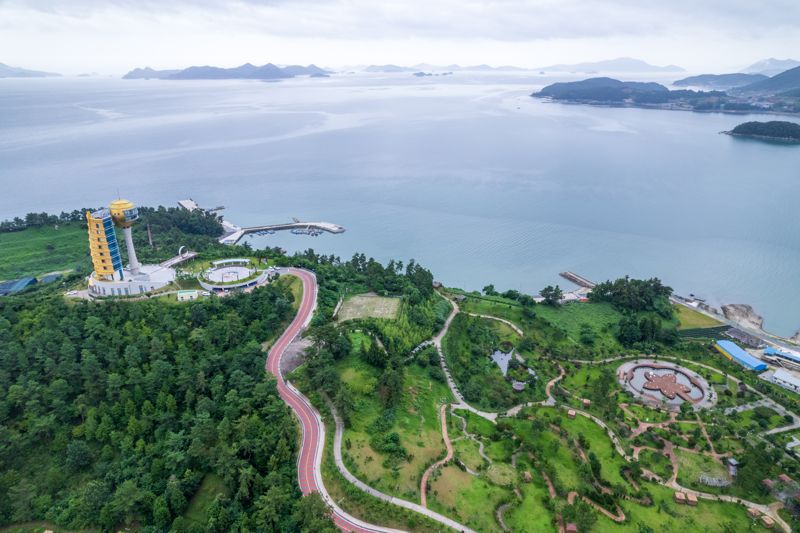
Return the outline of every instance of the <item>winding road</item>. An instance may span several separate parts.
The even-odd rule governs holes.
[[[334,523],[343,531],[360,533],[365,532],[398,533],[398,530],[370,524],[348,514],[335,503],[325,488],[321,474],[321,465],[325,435],[325,428],[319,413],[305,396],[284,379],[281,369],[281,360],[288,346],[310,323],[317,301],[317,284],[315,275],[311,272],[301,269],[290,268],[279,270],[280,273],[294,276],[300,279],[303,285],[303,295],[297,314],[289,326],[270,349],[264,368],[276,378],[279,395],[292,409],[299,421],[302,429],[302,439],[297,463],[299,485],[303,496],[317,491],[331,510]]]

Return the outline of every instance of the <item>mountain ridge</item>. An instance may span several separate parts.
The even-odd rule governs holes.
[[[756,73],[730,73],[728,74],[705,74],[687,77],[673,82],[673,85],[681,87],[692,86],[696,86],[721,89],[740,87],[768,79],[768,76]]]
[[[765,92],[778,93],[788,91],[793,91],[800,88],[800,66],[797,66],[764,80],[760,81],[738,88],[739,91],[746,92]]]
[[[675,65],[659,66],[649,64],[642,60],[628,57],[621,57],[615,59],[590,62],[585,62],[574,64],[557,64],[539,68],[534,70],[545,71],[568,72],[596,72],[600,71],[613,72],[686,72],[683,68]]]
[[[250,63],[246,63],[237,67],[228,68],[212,66],[191,66],[183,69],[157,70],[147,67],[134,69],[124,75],[122,79],[155,79],[178,80],[207,80],[240,79],[274,80],[291,78],[297,76],[324,77],[329,73],[313,64],[307,66],[297,65],[289,65],[285,67],[280,67],[270,62],[261,66],[257,66]]]
[[[773,76],[794,68],[800,66],[800,61],[788,58],[784,59],[769,58],[758,61],[742,70],[743,73],[757,73],[769,76]]]
[[[19,67],[14,67],[0,62],[0,78],[31,78],[54,77],[61,77],[61,74],[27,69]]]

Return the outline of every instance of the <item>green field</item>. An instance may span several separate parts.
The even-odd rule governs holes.
[[[390,298],[371,294],[362,294],[353,296],[347,299],[342,306],[338,314],[339,321],[343,321],[362,318],[374,318],[393,319],[397,318],[401,302],[400,298],[394,297]]]
[[[647,525],[657,532],[690,532],[695,531],[729,533],[740,533],[763,530],[760,526],[750,527],[752,521],[747,515],[745,508],[736,504],[701,500],[696,508],[672,502],[674,491],[656,484],[647,483],[643,484],[653,497],[654,503],[650,506],[644,506],[635,502],[623,500],[621,504],[628,520],[620,525],[598,514],[598,520],[592,531],[603,531],[641,533],[640,525]]]
[[[622,316],[611,304],[603,303],[585,303],[575,302],[556,307],[541,305],[536,307],[537,315],[547,320],[553,325],[564,329],[572,340],[579,342],[581,325],[588,324],[598,333],[616,325]]]
[[[207,511],[218,495],[226,496],[227,492],[224,482],[219,476],[212,474],[208,474],[203,479],[197,491],[191,499],[187,508],[184,514],[185,518],[193,523],[201,526],[206,524],[207,520]]]
[[[716,478],[728,479],[728,476],[726,467],[709,456],[689,452],[682,450],[676,450],[675,453],[678,460],[678,483],[685,486],[708,492],[714,492],[713,488],[705,485],[700,482],[700,476],[705,475]]]
[[[674,308],[676,312],[679,323],[678,330],[714,328],[723,325],[722,323],[697,311],[691,309],[683,305],[675,305]]]
[[[554,530],[552,514],[545,504],[550,498],[542,475],[534,469],[526,464],[519,465],[532,474],[532,483],[521,483],[520,490],[523,497],[521,502],[505,514],[505,520],[508,527],[514,532],[536,533]]]
[[[87,233],[77,222],[58,226],[58,228],[44,227],[27,229],[22,231],[6,233],[0,233],[0,280],[17,278],[24,276],[35,276],[54,271],[82,268],[88,271],[90,264]]]
[[[663,454],[650,450],[642,450],[639,455],[639,462],[643,468],[648,469],[665,480],[669,479],[673,472],[670,460]]]
[[[370,343],[369,338],[360,333],[352,333],[353,352],[338,363],[337,367],[342,381],[352,394],[356,408],[349,427],[344,431],[345,457],[354,473],[370,484],[383,491],[416,501],[419,497],[419,485],[422,473],[428,465],[443,455],[445,451],[438,412],[439,405],[453,400],[446,384],[432,379],[427,369],[414,364],[406,368],[403,398],[396,410],[396,420],[393,428],[400,436],[401,443],[410,455],[410,459],[395,464],[385,455],[375,450],[371,445],[371,426],[376,419],[383,415],[376,389],[380,375],[379,370],[361,360],[357,354],[362,343]]]
[[[462,523],[478,531],[485,532],[501,531],[500,527],[495,518],[495,510],[500,503],[511,499],[512,495],[511,491],[496,486],[478,477],[473,476],[454,466],[447,466],[436,473],[430,484],[430,493],[428,499],[429,508],[453,517]]]

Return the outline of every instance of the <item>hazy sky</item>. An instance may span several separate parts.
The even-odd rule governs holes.
[[[800,0],[320,0],[0,0],[0,63],[72,74],[83,72],[121,73],[137,66],[172,68],[200,64],[234,66],[243,63],[315,63],[324,67],[378,63],[414,64],[418,62],[534,66],[632,56],[660,65],[674,63],[693,71],[734,71],[762,58],[800,56]]]

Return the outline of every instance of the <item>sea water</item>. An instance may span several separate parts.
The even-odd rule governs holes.
[[[487,284],[534,293],[549,283],[570,286],[556,274],[568,269],[596,281],[623,276],[658,277],[681,294],[695,293],[713,303],[748,303],[765,316],[767,330],[790,335],[800,326],[800,228],[797,205],[800,194],[800,148],[734,138],[718,133],[746,120],[771,120],[774,116],[716,114],[555,104],[528,97],[531,92],[554,80],[535,74],[478,75],[459,72],[452,76],[417,78],[407,73],[386,75],[340,74],[324,79],[294,79],[277,82],[80,79],[0,80],[0,218],[105,205],[119,194],[141,205],[176,205],[177,200],[192,197],[205,207],[226,206],[225,217],[242,226],[283,222],[292,219],[329,221],[347,227],[344,235],[301,236],[285,232],[246,239],[255,246],[280,246],[291,252],[309,247],[346,258],[358,251],[381,260],[416,258],[446,284],[477,290]]]

